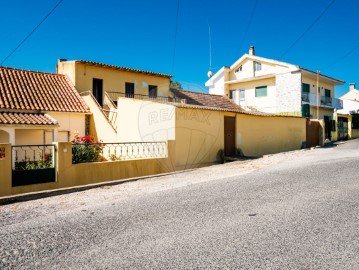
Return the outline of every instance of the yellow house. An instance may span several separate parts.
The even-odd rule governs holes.
[[[244,108],[255,108],[260,111],[277,114],[301,116],[324,121],[325,138],[331,139],[332,133],[336,127],[333,118],[334,109],[342,109],[342,101],[335,97],[335,86],[345,83],[343,81],[303,68],[299,66],[267,58],[256,56],[254,47],[250,47],[249,53],[245,54],[230,66],[225,66],[212,76],[205,84],[209,89],[209,93],[227,96],[237,104]]]
[[[89,121],[90,123],[88,133],[105,142],[119,142],[118,138],[117,103],[118,98],[123,97],[145,100],[151,100],[155,99],[164,102],[171,101],[170,84],[171,75],[106,64],[81,60],[73,60],[71,61],[60,59],[57,65],[57,73],[67,75],[83,98],[89,107],[92,114]],[[126,116],[131,117],[127,112]]]
[[[148,97],[152,98],[161,97],[165,98],[169,96],[170,81],[171,75],[147,71],[124,67],[99,63],[95,62],[80,60],[70,60],[59,59],[57,66],[57,73],[67,75],[80,93],[90,91],[102,107],[104,105],[106,93],[112,100],[117,100],[117,98],[122,96],[139,98],[139,99]]]
[[[11,68],[0,67],[0,143],[11,143],[12,145],[47,144],[54,142],[69,142],[76,132],[86,134],[86,117],[90,112],[87,106],[67,77],[63,75],[40,72],[22,70]]]
[[[119,130],[119,140],[125,142],[132,141],[170,141],[172,146],[172,170],[188,169],[215,163],[221,159],[221,155],[228,156],[241,155],[254,157],[281,152],[300,149],[305,141],[306,119],[301,117],[277,115],[255,111],[245,111],[226,97],[180,90],[172,90],[174,96],[179,102],[165,103],[126,98],[118,98],[118,125],[127,128]]]

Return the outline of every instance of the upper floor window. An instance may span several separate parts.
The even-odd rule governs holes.
[[[149,93],[149,97],[154,98],[158,97],[157,96],[157,86],[153,85],[149,85],[148,88]]]
[[[229,99],[233,99],[234,97],[234,91],[236,90],[229,90]]]
[[[331,97],[331,90],[327,89],[325,89],[325,97]]]
[[[255,97],[262,97],[267,96],[267,86],[259,86],[255,88]]]
[[[134,98],[135,87],[134,83],[126,82],[125,83],[125,96],[130,98]]]
[[[305,93],[309,93],[310,91],[310,85],[305,83],[302,83],[302,92]]]
[[[236,73],[243,71],[242,70],[242,65],[236,69],[235,72]]]
[[[255,71],[259,71],[262,70],[262,66],[261,63],[257,62],[254,62],[254,69]]]

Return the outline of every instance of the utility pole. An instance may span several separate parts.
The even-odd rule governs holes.
[[[319,114],[320,98],[320,94],[319,79],[319,75],[320,71],[318,70],[317,70],[317,120],[319,120]]]

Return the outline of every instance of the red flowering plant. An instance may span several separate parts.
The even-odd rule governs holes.
[[[52,154],[50,153],[48,154],[44,154],[40,151],[38,154],[38,158],[34,160],[32,160],[26,156],[24,160],[19,162],[15,162],[15,170],[28,170],[41,169],[52,168],[54,167],[53,164]]]
[[[90,136],[81,136],[75,135],[74,141],[73,139],[72,142],[72,163],[74,164],[81,163],[96,162],[101,160],[101,156],[104,145],[102,142],[97,142],[94,137]]]

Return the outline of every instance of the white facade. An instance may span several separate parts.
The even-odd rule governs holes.
[[[253,47],[251,47],[249,54],[245,54],[233,64],[229,67],[225,67],[220,70],[206,82],[210,94],[222,95],[230,98],[236,103],[244,108],[254,108],[264,112],[297,115],[302,115],[302,105],[308,104],[313,107],[318,105],[303,100],[303,95],[316,95],[317,84],[316,73],[291,64],[261,57],[255,56]],[[319,79],[320,99],[319,106],[328,109],[341,108],[341,102],[334,98],[334,86],[344,82],[323,75],[319,75]],[[303,83],[307,84],[309,93],[303,93],[302,87]]]
[[[343,99],[343,109],[337,110],[337,113],[341,114],[345,114],[349,115],[351,111],[358,111],[359,109],[359,101],[347,100]]]

